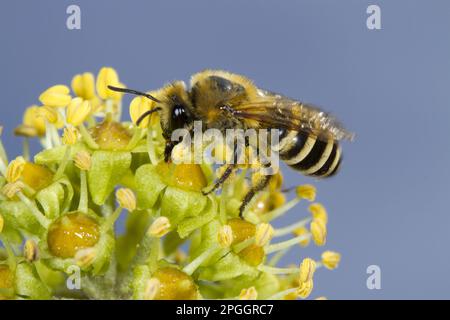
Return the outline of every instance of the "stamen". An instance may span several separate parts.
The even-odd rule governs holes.
[[[264,222],[268,222],[277,218],[278,218],[283,215],[288,211],[298,204],[300,202],[300,198],[296,198],[289,201],[283,205],[269,212],[260,218]]]
[[[183,268],[183,272],[189,275],[192,275],[199,266],[205,261],[217,252],[219,248],[214,245],[205,251],[196,258],[189,264]]]
[[[274,237],[280,237],[289,234],[293,232],[297,229],[304,226],[312,220],[312,218],[308,217],[294,224],[290,225],[286,227],[280,228],[275,229],[274,233]]]
[[[301,235],[285,241],[270,245],[265,249],[266,254],[268,254],[285,249],[297,244],[301,241],[303,241],[311,237],[311,234],[307,234],[305,235]]]

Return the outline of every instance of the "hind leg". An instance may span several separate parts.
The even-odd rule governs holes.
[[[245,196],[241,205],[239,209],[239,216],[242,220],[243,219],[243,215],[246,207],[250,202],[256,194],[258,192],[264,189],[268,184],[272,176],[268,175],[262,175],[253,183],[251,188]]]
[[[224,172],[216,181],[212,187],[207,190],[206,191],[202,190],[203,195],[207,195],[213,192],[219,188],[230,176],[236,168],[236,165],[232,164],[228,165]]]

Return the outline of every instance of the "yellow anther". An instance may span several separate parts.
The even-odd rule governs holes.
[[[0,233],[2,233],[4,226],[4,219],[2,215],[0,215]]]
[[[75,154],[74,159],[75,166],[79,168],[81,170],[86,171],[90,170],[92,162],[90,153],[88,152],[83,150]]]
[[[73,125],[74,126],[78,126],[83,123],[90,114],[92,110],[90,103],[90,102],[81,98],[78,97],[73,99],[70,103],[67,108],[67,121],[68,123]]]
[[[300,283],[297,291],[297,295],[301,298],[305,299],[306,298],[310,295],[313,289],[313,280],[308,280],[310,281],[302,282]]]
[[[75,260],[77,264],[81,267],[87,267],[91,265],[94,261],[97,255],[97,250],[93,247],[87,247],[89,248],[84,248],[77,251],[74,257]]]
[[[87,72],[82,74],[77,74],[77,75],[73,77],[71,84],[73,90],[77,96],[87,100],[89,100],[95,97],[95,83],[94,76],[91,72]]]
[[[303,226],[304,227],[300,227],[294,230],[294,235],[296,236],[300,236],[309,234],[309,230],[307,228]],[[309,245],[310,241],[310,237],[305,237],[305,239],[300,241],[299,244],[300,246],[305,247]]]
[[[297,197],[302,198],[300,199],[305,199],[309,201],[314,201],[316,196],[316,189],[313,185],[305,184],[307,185],[302,185],[297,187],[296,190]]]
[[[136,123],[139,118],[146,112],[154,108],[155,104],[156,103],[144,97],[136,97],[131,101],[130,106],[130,111],[129,109],[131,119],[133,123]],[[140,122],[139,127],[142,128],[146,128],[150,125],[150,116],[146,117]]]
[[[45,120],[43,117],[39,116],[40,112],[40,107],[34,105],[28,108],[27,108],[24,114],[23,119],[23,125],[16,129],[16,133],[21,135],[28,136],[41,136],[45,134],[46,129]],[[30,129],[35,129],[33,130]]]
[[[332,270],[338,267],[339,264],[341,259],[341,255],[339,253],[331,251],[324,251],[321,256],[323,265],[328,269]]]
[[[314,219],[311,223],[310,228],[312,235],[312,237],[316,245],[320,246],[324,245],[326,241],[327,231],[326,224],[320,219]]]
[[[42,103],[44,105],[52,107],[64,107],[68,105],[71,101],[71,97],[69,94],[70,90],[67,86],[61,85],[56,85],[49,88],[42,93],[39,97],[39,99]]]
[[[24,184],[20,181],[17,181],[13,183],[8,183],[2,187],[2,192],[7,198],[11,199],[19,192],[24,188]]]
[[[6,173],[6,178],[7,182],[12,183],[17,181],[20,179],[24,169],[26,163],[23,157],[21,156],[20,156],[10,162],[7,168]]]
[[[134,211],[136,208],[136,197],[132,190],[127,188],[121,188],[116,191],[116,198],[119,204],[119,206],[129,211],[130,212]]]
[[[38,258],[38,249],[37,245],[35,241],[31,239],[29,239],[25,242],[24,249],[24,256],[27,261],[32,262],[37,260]]]
[[[78,131],[73,127],[65,127],[64,130],[62,140],[63,144],[68,145],[74,145],[78,140]]]
[[[258,246],[262,247],[269,243],[272,238],[274,234],[274,230],[272,226],[268,223],[261,223],[256,226],[255,239],[255,244]]]
[[[42,106],[37,109],[38,113],[38,115],[50,123],[55,124],[57,123],[59,119],[59,115],[58,111],[51,107],[47,106]]]
[[[318,219],[322,220],[326,225],[328,221],[328,216],[326,210],[322,204],[318,203],[314,203],[310,205],[308,209],[311,213],[313,217],[313,219]]]
[[[119,78],[117,72],[113,68],[107,67],[102,67],[97,76],[96,86],[99,97],[103,99],[107,99],[120,100],[122,94],[111,90],[107,87],[110,85],[120,87],[124,86],[119,82]]]
[[[163,217],[158,217],[151,225],[148,230],[148,234],[153,237],[161,238],[162,237],[170,231],[171,225],[169,220],[167,217],[161,216]]]
[[[144,299],[147,300],[154,300],[157,296],[160,290],[161,284],[161,282],[156,278],[152,278],[148,280],[145,286],[144,293]]]
[[[221,227],[218,232],[218,241],[221,246],[221,247],[225,248],[229,247],[232,243],[234,238],[233,237],[233,233],[232,229],[230,225],[225,225]]]
[[[313,279],[313,276],[316,269],[316,262],[310,258],[305,258],[302,262],[300,266],[299,282],[302,283],[302,282],[306,282]]]
[[[252,287],[248,288],[242,289],[239,295],[239,299],[242,300],[256,300],[258,295],[257,291],[255,287]]]

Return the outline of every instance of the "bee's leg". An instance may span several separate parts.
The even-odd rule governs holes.
[[[259,180],[255,183],[257,184],[252,185],[251,189],[247,192],[239,209],[239,216],[242,220],[243,219],[243,215],[246,207],[250,202],[256,194],[258,192],[265,188],[268,184],[272,176],[270,175],[262,175]]]
[[[179,142],[170,141],[166,141],[164,152],[164,160],[166,163],[170,160],[171,154],[173,149]]]
[[[204,191],[202,190],[203,195],[207,195],[213,192],[219,188],[229,177],[236,168],[236,165],[234,164],[229,164],[222,175],[218,178],[212,187],[208,190]]]

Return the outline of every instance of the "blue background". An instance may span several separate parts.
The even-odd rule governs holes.
[[[113,66],[118,70],[122,81],[130,87],[144,90],[157,88],[174,79],[187,80],[191,74],[205,68],[220,68],[250,76],[259,86],[319,105],[336,114],[357,135],[356,142],[344,144],[344,162],[340,174],[334,179],[317,182],[319,200],[328,208],[330,217],[327,249],[341,251],[343,258],[340,268],[332,272],[321,269],[316,276],[313,297],[323,295],[331,298],[450,298],[449,208],[450,174],[450,149],[448,143],[450,132],[450,1],[317,1],[219,1],[213,0],[191,1],[2,1],[0,8],[0,97],[1,123],[5,128],[3,139],[11,157],[20,153],[20,142],[11,135],[26,107],[36,102],[42,90],[56,83],[69,83],[73,75],[85,71],[97,72],[102,65]],[[75,3],[81,7],[82,30],[71,31],[66,28],[66,7]],[[382,30],[368,30],[366,26],[366,8],[370,3],[381,6]],[[381,290],[368,290],[366,268],[373,263],[381,268]],[[298,263],[305,255],[319,256],[322,250],[313,247],[303,251],[294,250],[285,261]],[[312,181],[292,171],[284,171],[288,186]],[[307,214],[301,205],[282,220],[285,225]]]

